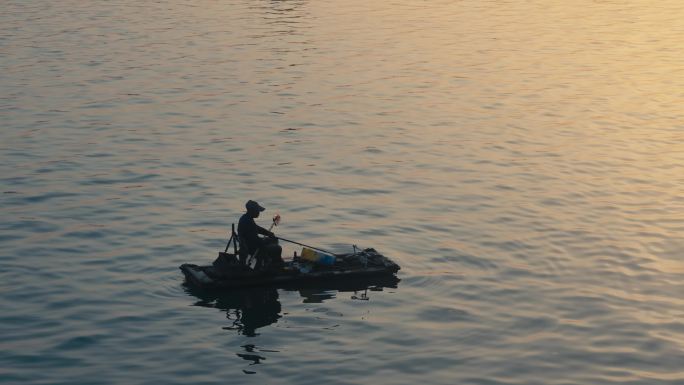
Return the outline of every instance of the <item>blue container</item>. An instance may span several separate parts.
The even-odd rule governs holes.
[[[335,256],[327,254],[321,253],[319,253],[319,257],[318,262],[319,263],[323,265],[332,265],[334,264],[336,259]]]

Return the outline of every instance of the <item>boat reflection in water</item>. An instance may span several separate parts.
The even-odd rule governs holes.
[[[252,337],[258,335],[255,330],[276,323],[282,316],[282,308],[279,298],[278,289],[274,287],[258,287],[224,290],[214,290],[200,289],[186,283],[185,288],[186,292],[200,299],[193,305],[215,308],[225,311],[232,324],[223,328],[227,330],[236,330],[239,334]],[[348,292],[353,300],[369,300],[368,292],[381,291],[385,288],[396,288],[400,279],[394,276],[380,276],[376,277],[357,278],[352,282],[339,282],[335,281],[295,286],[286,286],[281,288],[288,291],[298,291],[303,299],[303,303],[318,303],[336,297],[337,293]]]

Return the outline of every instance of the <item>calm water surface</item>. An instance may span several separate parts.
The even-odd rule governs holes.
[[[0,382],[15,384],[599,384],[684,384],[684,4],[680,1],[394,1],[130,1],[9,1],[3,1],[0,16]],[[185,288],[178,264],[211,262],[250,197],[267,206],[263,226],[276,211],[284,217],[277,234],[343,252],[355,245],[376,248],[402,265],[398,284],[293,290],[259,289],[211,295]]]

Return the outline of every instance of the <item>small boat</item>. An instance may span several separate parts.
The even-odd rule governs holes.
[[[194,264],[184,264],[179,267],[186,278],[187,283],[202,289],[221,288],[233,288],[255,286],[293,287],[335,281],[348,281],[389,278],[396,280],[395,274],[400,268],[397,264],[374,249],[369,248],[348,254],[322,255],[319,259],[308,257],[296,257],[291,261],[285,262],[284,266],[274,271],[257,271],[238,262],[237,253],[219,252],[219,256],[212,265],[199,266]]]

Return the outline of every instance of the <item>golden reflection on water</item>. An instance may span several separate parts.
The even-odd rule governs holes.
[[[71,379],[77,366],[117,377],[133,366],[164,375],[163,381],[197,382],[199,375],[234,376],[236,367],[219,354],[245,344],[227,332],[217,337],[214,321],[186,305],[195,300],[181,291],[177,264],[210,262],[250,197],[285,217],[279,235],[346,252],[353,243],[376,248],[401,263],[399,288],[376,294],[363,306],[326,293],[326,322],[342,325],[333,333],[322,332],[301,298],[280,292],[283,318],[260,328],[265,346],[277,344],[283,355],[274,354],[260,374],[294,383],[312,381],[311,374],[331,368],[351,376],[341,381],[385,384],[397,380],[451,384],[476,379],[529,383],[647,382],[654,378],[681,379],[681,305],[684,118],[681,108],[684,91],[684,4],[680,1],[417,1],[383,2],[267,1],[240,0],[228,2],[86,4],[11,2],[0,16],[8,35],[1,107],[9,129],[2,131],[3,212],[8,214],[1,241],[9,258],[6,306],[18,333],[35,344],[18,343],[9,354],[31,366],[43,358]],[[362,353],[373,370],[360,371],[357,360],[340,360],[341,354]],[[147,343],[178,354],[157,355],[138,346],[147,337]],[[98,356],[102,341],[112,348],[110,356]],[[104,331],[84,340],[75,332]],[[216,366],[197,373],[214,356]],[[83,360],[53,361],[52,355]],[[419,367],[411,376],[397,371]],[[75,340],[62,346],[65,335]]]
[[[645,1],[624,3],[585,1],[563,2],[407,2],[392,4],[353,1],[340,13],[332,3],[299,1],[291,3],[257,3],[251,11],[256,19],[262,18],[283,27],[274,29],[254,27],[251,19],[235,21],[244,24],[244,31],[229,37],[229,46],[254,36],[263,45],[250,60],[283,62],[276,70],[292,73],[291,84],[269,84],[290,94],[322,94],[321,102],[338,105],[329,113],[355,120],[358,116],[349,115],[350,107],[365,105],[378,114],[363,117],[365,123],[382,126],[392,122],[434,118],[425,125],[453,125],[454,120],[485,119],[502,128],[542,123],[550,130],[567,130],[575,133],[575,140],[583,132],[589,136],[631,129],[648,135],[648,126],[666,118],[668,124],[679,124],[683,84],[682,7],[678,1],[659,2],[658,8]],[[306,120],[307,110],[305,97],[301,106],[288,106],[288,113]],[[279,106],[279,99],[266,95],[259,103],[264,108]],[[262,75],[257,65],[241,75],[246,80]],[[223,8],[219,9],[210,7],[205,12],[221,12]],[[283,51],[284,42],[295,48]]]

